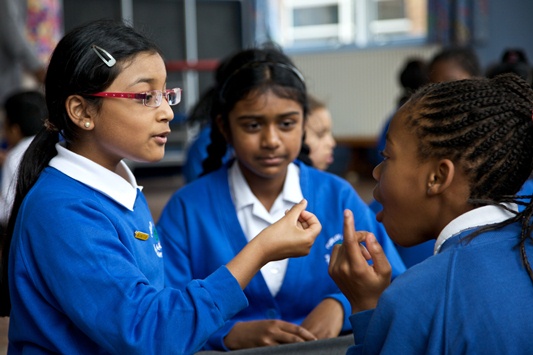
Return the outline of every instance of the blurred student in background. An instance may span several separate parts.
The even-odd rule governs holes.
[[[4,127],[4,137],[7,144],[7,151],[1,173],[0,208],[0,225],[5,226],[7,222],[15,194],[15,183],[17,179],[17,173],[18,167],[24,153],[39,130],[43,128],[44,122],[47,116],[47,110],[44,96],[40,91],[24,91],[15,93],[8,97],[4,105],[5,116]]]
[[[482,72],[479,59],[476,53],[472,48],[468,47],[450,46],[452,47],[445,47],[434,56],[430,61],[428,66],[429,74],[429,81],[433,83],[446,82],[471,78],[481,76]]]
[[[21,90],[24,86],[24,74],[29,74],[37,83],[42,84],[44,80],[46,69],[45,61],[39,57],[38,45],[28,37],[28,20],[31,20],[31,12],[28,11],[30,4],[24,0],[0,0],[0,97],[0,102],[4,102],[9,94]],[[32,22],[33,26],[37,23]]]
[[[336,143],[332,133],[332,121],[331,114],[325,103],[319,100],[314,95],[308,95],[309,108],[309,112],[307,120],[305,124],[305,142],[309,148],[309,157],[313,166],[320,170],[327,170],[334,160],[334,150]]]
[[[391,120],[394,114],[399,107],[401,107],[416,90],[429,82],[427,64],[422,58],[411,58],[407,60],[399,74],[398,78],[401,88],[401,93],[393,112],[386,121],[379,136],[376,149],[372,151],[372,154],[370,158],[373,165],[379,164],[382,160],[380,153],[385,147],[386,134]]]
[[[487,69],[486,74],[487,78],[492,78],[498,75],[506,73],[513,73],[519,76],[531,85],[532,82],[531,77],[531,68],[529,64],[527,56],[524,50],[517,48],[512,48],[510,49],[506,49],[503,53],[500,61],[492,65]]]

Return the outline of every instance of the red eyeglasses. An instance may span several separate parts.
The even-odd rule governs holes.
[[[163,95],[171,107],[172,106],[177,105],[181,100],[181,95],[182,89],[178,88],[174,88],[163,91],[159,90],[153,90],[141,93],[134,93],[112,92],[101,92],[93,94],[89,94],[88,96],[104,97],[111,98],[118,98],[135,99],[142,100],[143,104],[148,107],[157,107],[161,106]]]

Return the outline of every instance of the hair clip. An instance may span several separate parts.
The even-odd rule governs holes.
[[[116,61],[114,57],[105,50],[102,48],[95,45],[90,46],[98,56],[107,66],[111,68],[112,67],[116,64]],[[108,57],[108,59],[104,58],[103,54],[104,55]]]

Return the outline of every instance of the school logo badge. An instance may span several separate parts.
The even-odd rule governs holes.
[[[163,258],[162,248],[158,235],[157,230],[151,221],[149,223],[150,236],[155,239],[155,243],[153,245],[154,250],[156,254],[159,258]]]
[[[343,243],[342,242],[344,237],[340,234],[335,234],[334,236],[329,238],[325,245],[325,249],[329,252],[324,255],[324,258],[327,264],[329,264],[331,256],[331,250],[335,244]]]

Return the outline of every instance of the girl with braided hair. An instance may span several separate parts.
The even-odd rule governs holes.
[[[349,183],[339,177],[304,164],[300,160],[304,136],[304,126],[308,110],[307,93],[304,78],[287,56],[275,48],[244,50],[230,57],[217,72],[216,93],[211,112],[212,123],[211,143],[208,149],[209,156],[204,163],[205,175],[181,188],[171,198],[161,214],[158,229],[166,253],[165,264],[166,283],[174,287],[182,287],[193,279],[215,270],[255,239],[255,235],[285,214],[285,210],[304,197],[308,202],[308,209],[322,221],[322,231],[317,238],[309,255],[303,258],[281,259],[262,268],[245,290],[250,305],[234,317],[209,339],[206,348],[224,350],[255,347],[337,337],[340,333],[351,330],[348,320],[350,313],[349,304],[328,274],[328,262],[333,245],[342,238],[343,209],[350,208],[356,213],[356,225],[373,231],[382,244],[393,266],[393,277],[404,271],[404,266],[382,225],[375,220],[375,216]],[[229,144],[236,157],[227,163],[222,161]]]
[[[393,118],[388,133],[383,162],[375,168],[373,175],[378,182],[373,195],[384,207],[377,217],[385,226],[391,238],[400,245],[409,246],[436,239],[435,255],[409,269],[389,286],[390,267],[376,239],[368,232],[354,231],[352,214],[346,210],[344,243],[334,248],[330,265],[330,274],[351,303],[355,345],[349,349],[348,354],[529,354],[533,346],[531,321],[533,317],[532,224],[533,196],[515,196],[533,169],[533,90],[524,80],[510,73],[491,79],[471,79],[430,85],[415,93]],[[368,266],[367,259],[373,259],[373,266]]]

